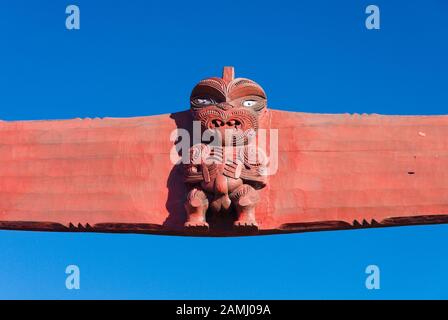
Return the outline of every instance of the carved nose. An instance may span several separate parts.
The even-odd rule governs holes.
[[[224,121],[223,121],[219,119],[215,119],[211,121],[212,125],[213,128],[217,128],[221,127],[225,125]]]
[[[224,102],[222,103],[220,103],[216,106],[219,108],[223,110],[228,110],[232,108],[232,105],[228,104],[230,103]]]
[[[227,128],[239,128],[239,127],[241,124],[241,122],[237,120],[230,120],[226,122],[223,121],[219,119],[215,119],[211,121],[211,123],[213,128],[218,128],[222,127]]]

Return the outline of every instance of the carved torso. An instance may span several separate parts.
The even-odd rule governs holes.
[[[185,180],[190,186],[199,187],[208,193],[214,196],[212,200],[218,199],[222,202],[220,206],[217,204],[211,206],[214,211],[225,210],[229,209],[230,205],[229,195],[245,183],[250,185],[255,189],[262,189],[266,184],[266,177],[262,174],[265,167],[263,163],[255,161],[250,161],[248,154],[248,147],[246,146],[240,148],[230,147],[217,147],[211,148],[204,144],[193,146],[190,150],[190,159],[191,163],[186,166],[185,175]]]

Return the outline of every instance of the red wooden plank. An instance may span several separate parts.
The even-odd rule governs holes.
[[[173,146],[170,135],[176,128],[187,127],[191,121],[189,111],[175,114],[123,119],[82,119],[55,121],[0,122],[0,228],[23,230],[130,232],[173,234],[192,234],[185,231],[183,224],[186,218],[183,205],[186,193],[181,167],[171,164],[170,153]],[[265,128],[279,130],[278,172],[269,178],[268,186],[260,191],[261,202],[255,207],[260,233],[295,232],[362,227],[448,222],[448,116],[404,116],[311,114],[269,110],[264,123]],[[235,231],[211,227],[207,235],[236,235]]]

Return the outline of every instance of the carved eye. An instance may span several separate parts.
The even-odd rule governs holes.
[[[243,102],[243,106],[246,107],[252,107],[258,102],[254,100],[246,100],[244,101]]]
[[[193,100],[194,103],[200,105],[209,105],[214,103],[215,102],[211,99],[205,98],[197,98]]]

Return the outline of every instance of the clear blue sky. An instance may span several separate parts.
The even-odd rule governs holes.
[[[254,79],[266,89],[271,108],[322,113],[448,114],[448,2],[444,0],[404,1],[176,1],[39,1],[1,1],[0,9],[0,120],[53,119],[102,116],[125,117],[158,114],[187,109],[190,90],[198,79],[220,74],[223,65],[234,65],[238,75]],[[448,298],[448,226],[441,225],[238,238],[197,238],[139,235],[68,233],[0,232],[0,298],[187,298],[246,298],[250,299],[345,298]],[[65,30],[65,6],[76,3],[81,9],[81,29],[76,31]],[[377,264],[381,270],[381,289],[376,291],[365,290],[365,269],[368,264]],[[368,4],[377,4],[381,11],[381,30],[367,30],[364,25],[365,9]],[[65,289],[65,266],[76,263],[81,269],[81,290]]]

